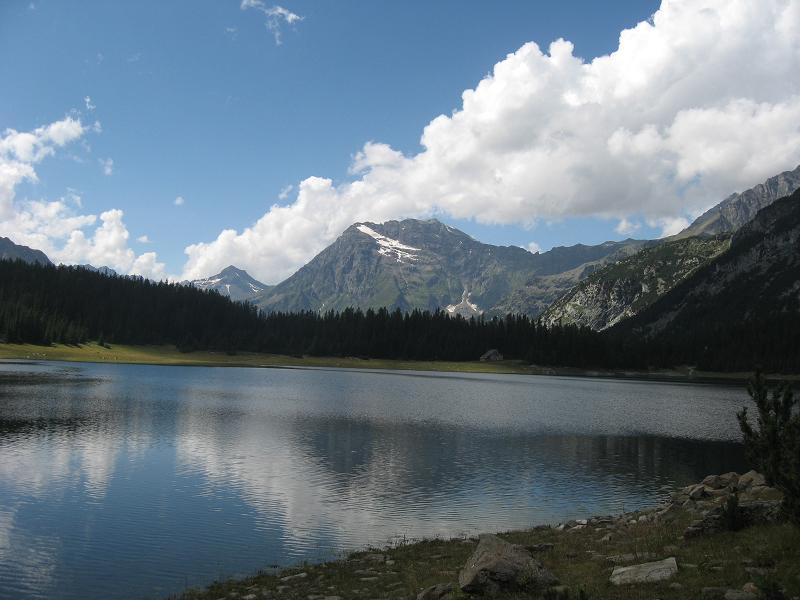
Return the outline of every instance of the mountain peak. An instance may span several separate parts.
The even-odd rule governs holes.
[[[256,280],[245,271],[233,265],[229,265],[217,274],[210,277],[189,282],[189,284],[199,289],[208,290],[213,290],[236,301],[250,300],[257,295],[262,293],[271,287]]]

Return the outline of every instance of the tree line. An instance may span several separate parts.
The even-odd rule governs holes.
[[[691,331],[667,332],[647,341],[629,332],[594,332],[588,328],[568,325],[549,327],[525,315],[508,315],[502,318],[464,318],[441,311],[402,311],[348,309],[338,312],[264,313],[248,303],[235,302],[217,293],[166,282],[155,282],[139,277],[108,276],[78,267],[33,265],[17,261],[0,261],[0,339],[9,342],[80,344],[91,340],[106,343],[157,345],[172,344],[183,350],[246,351],[293,355],[336,356],[416,360],[474,361],[488,349],[497,348],[507,358],[523,360],[536,365],[634,369],[692,364],[707,370],[752,370],[754,366],[777,372],[800,372],[800,318],[792,314],[719,326],[713,323],[700,324]]]

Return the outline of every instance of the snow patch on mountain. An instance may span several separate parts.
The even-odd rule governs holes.
[[[420,251],[420,249],[403,244],[397,240],[390,238],[379,233],[364,224],[358,224],[357,229],[363,233],[373,238],[379,246],[378,253],[384,256],[395,258],[399,262],[403,262],[403,259],[412,260],[416,260],[417,256],[413,253]]]

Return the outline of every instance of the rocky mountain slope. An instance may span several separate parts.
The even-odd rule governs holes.
[[[666,332],[675,339],[681,335],[688,338],[713,330],[723,332],[734,324],[763,323],[800,313],[800,190],[790,196],[775,202],[760,211],[752,221],[745,225],[732,237],[729,249],[687,277],[661,298],[635,316],[617,326],[615,331],[635,333],[650,338]]]
[[[597,246],[577,246],[554,249],[546,253],[534,254],[515,246],[501,247],[478,242],[463,232],[434,220],[407,220],[382,223],[357,223],[348,228],[337,240],[288,279],[254,298],[256,304],[267,311],[339,310],[349,307],[387,307],[405,310],[442,308],[465,316],[511,312],[523,312],[534,316],[593,269],[630,252],[644,243],[639,241],[610,242]]]
[[[574,324],[590,327],[595,330],[603,330],[637,313],[651,304],[700,267],[727,249],[729,244],[729,235],[719,235],[711,237],[695,237],[670,241],[645,248],[635,254],[616,263],[608,265],[592,274],[547,308],[541,317],[547,325]]]
[[[225,296],[229,297],[235,301],[251,300],[256,296],[263,293],[271,287],[258,281],[252,277],[245,271],[231,265],[227,267],[217,274],[207,278],[187,282],[198,289],[209,290],[214,290]]]
[[[776,200],[788,196],[800,188],[800,165],[793,170],[781,173],[754,187],[744,192],[733,194],[700,216],[687,228],[675,237],[682,238],[699,235],[711,235],[734,232],[754,218],[761,209],[768,206]]]
[[[26,246],[16,244],[8,238],[4,237],[0,237],[0,260],[21,260],[25,262],[51,265],[52,263],[48,257],[42,251],[30,248]]]

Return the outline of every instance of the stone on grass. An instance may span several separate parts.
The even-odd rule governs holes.
[[[479,537],[479,544],[459,575],[459,586],[466,593],[480,595],[496,595],[502,592],[543,590],[557,584],[558,579],[527,551],[524,547],[507,542],[493,534],[484,534]]]
[[[673,556],[663,560],[624,567],[615,567],[612,573],[610,580],[612,584],[617,585],[636,583],[644,583],[662,581],[670,578],[678,572],[677,562]]]
[[[417,595],[417,600],[443,600],[452,598],[453,592],[453,585],[450,583],[439,583],[424,590]]]

